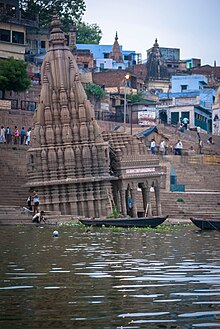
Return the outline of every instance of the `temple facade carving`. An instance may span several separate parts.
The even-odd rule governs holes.
[[[42,67],[42,87],[38,106],[34,116],[34,128],[32,134],[32,146],[28,152],[28,172],[29,186],[33,189],[37,189],[40,196],[41,208],[53,211],[58,210],[65,214],[102,217],[111,211],[111,180],[115,178],[109,174],[110,161],[107,142],[103,140],[92,110],[80,80],[78,68],[74,56],[67,47],[64,35],[56,16],[53,16],[50,40],[50,47],[45,57]]]

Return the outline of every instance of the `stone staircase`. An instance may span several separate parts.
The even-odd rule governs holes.
[[[26,168],[26,160],[27,146],[20,146],[6,145],[0,144],[0,169],[1,167],[0,176],[1,185],[0,192],[0,205],[11,206],[26,206],[27,202],[26,201],[29,194],[29,188],[24,185],[27,181]]]
[[[160,159],[164,162],[171,162],[176,172],[178,184],[184,184],[186,188],[186,193],[168,192],[161,189],[161,201],[163,214],[169,215],[169,220],[176,220],[182,222],[189,221],[189,217],[196,216],[206,217],[208,216],[220,218],[220,162],[218,156],[199,155],[191,156],[181,156],[168,155]],[[1,183],[0,196],[0,224],[22,224],[27,223],[31,224],[31,215],[25,215],[22,211],[22,207],[26,206],[26,202],[29,190],[25,185],[27,180],[26,169],[26,156],[27,148],[24,146],[0,145],[0,179]],[[64,222],[74,222],[72,216],[63,216],[58,212],[48,212],[46,215],[49,224],[54,224]],[[153,198],[153,208],[155,208],[155,201]],[[152,197],[155,195],[152,192]]]
[[[163,213],[169,215],[169,220],[176,219],[182,222],[185,221],[189,221],[190,217],[199,217],[208,218],[206,217],[219,218],[220,216],[220,192],[216,193],[208,192],[210,193],[204,192],[182,192],[180,193],[174,192],[170,193],[161,193],[161,201]]]
[[[182,140],[184,150],[189,150],[192,146],[195,151],[196,154],[200,153],[199,152],[198,141],[198,137],[196,131],[187,130],[182,133],[175,126],[162,124],[157,124],[158,133],[163,135],[167,137],[169,140],[168,144],[171,146],[175,145],[178,139]],[[220,154],[220,136],[213,136],[214,144],[213,145],[207,144],[207,140],[210,136],[206,133],[201,131],[200,135],[202,142],[203,140],[203,144],[202,153],[205,154],[212,154],[210,155]],[[133,125],[133,135],[137,134],[148,129],[150,127],[141,127],[137,125]],[[126,131],[129,135],[130,133],[129,126],[128,128],[127,126]]]
[[[185,192],[196,191],[200,192],[205,191],[220,191],[220,156],[195,155],[197,156],[164,156],[163,161],[167,161],[171,163],[174,168],[177,175],[178,184],[185,184]]]
[[[163,161],[167,161],[171,163],[175,170],[177,177],[178,184],[185,184],[185,192],[177,193],[179,192],[166,192],[161,189],[161,200],[163,213],[169,215],[169,219],[177,219],[181,221],[186,220],[193,216],[198,217],[205,217],[220,218],[220,156],[209,155],[184,156],[183,157],[171,155],[169,156],[164,156]]]
[[[0,209],[0,225],[21,225],[25,224],[32,225],[37,225],[34,223],[32,223],[32,216],[33,216],[32,212],[28,214],[24,214],[22,207],[16,206],[2,206],[1,204]],[[56,225],[66,223],[76,223],[78,222],[78,218],[73,218],[73,216],[69,215],[64,215],[66,216],[61,215],[61,213],[57,211],[49,212],[51,211],[45,211],[46,223],[47,224],[52,225]],[[44,225],[43,222],[42,225]]]

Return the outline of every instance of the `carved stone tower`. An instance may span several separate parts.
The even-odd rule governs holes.
[[[34,116],[34,127],[32,133],[32,146],[28,152],[28,179],[30,188],[37,190],[40,197],[40,208],[52,211],[59,211],[63,214],[102,217],[111,212],[111,202],[112,198],[111,183],[112,178],[109,173],[110,160],[108,142],[104,141],[101,135],[90,104],[81,83],[78,68],[74,56],[66,45],[65,38],[56,15],[54,15],[51,23],[50,47],[44,59],[42,66],[42,86],[39,103]]]
[[[159,45],[156,38],[155,41],[155,42],[149,53],[146,65],[147,71],[147,75],[146,80],[157,80],[166,79],[169,77],[167,69],[167,67],[164,61],[161,53],[159,47]]]
[[[112,48],[112,52],[110,53],[109,57],[114,60],[118,63],[123,63],[123,58],[122,53],[120,49],[120,46],[118,42],[118,36],[116,31],[115,41]]]

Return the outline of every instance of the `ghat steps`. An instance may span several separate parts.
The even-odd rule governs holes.
[[[187,156],[178,156],[171,155],[163,157],[162,161],[168,162],[172,163],[177,175],[177,184],[185,184],[186,188],[186,193],[167,192],[161,189],[161,196],[162,210],[164,214],[168,214],[170,219],[176,219],[180,221],[187,220],[193,215],[205,217],[209,216],[216,217],[220,217],[220,167],[219,160],[217,156],[197,155],[193,157]],[[0,178],[1,182],[0,197],[0,224],[11,223],[15,224],[22,223],[30,223],[31,217],[26,215],[22,214],[22,207],[26,206],[26,202],[28,194],[28,189],[25,185],[27,180],[26,173],[26,157],[27,147],[23,146],[0,145]],[[66,221],[73,221],[72,216],[67,216],[65,220],[63,216],[59,213],[46,214],[51,223]],[[155,201],[153,198],[153,208],[155,207]],[[137,205],[140,206],[140,200]],[[151,193],[153,197],[154,193]]]

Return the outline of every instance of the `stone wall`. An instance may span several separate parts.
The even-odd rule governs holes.
[[[32,127],[33,121],[33,112],[26,111],[20,110],[6,110],[0,109],[0,125],[5,127],[9,126],[10,128],[14,128],[15,124],[17,126],[19,130],[23,127],[26,129],[27,129],[30,127]]]
[[[27,129],[33,125],[33,116],[34,112],[32,112],[21,110],[10,110],[0,109],[0,126],[9,127],[14,128],[15,124],[17,126],[19,130],[23,127]],[[99,120],[98,119],[98,124],[100,127],[101,131],[107,131],[112,130],[117,126],[120,124],[116,122],[103,121]]]

